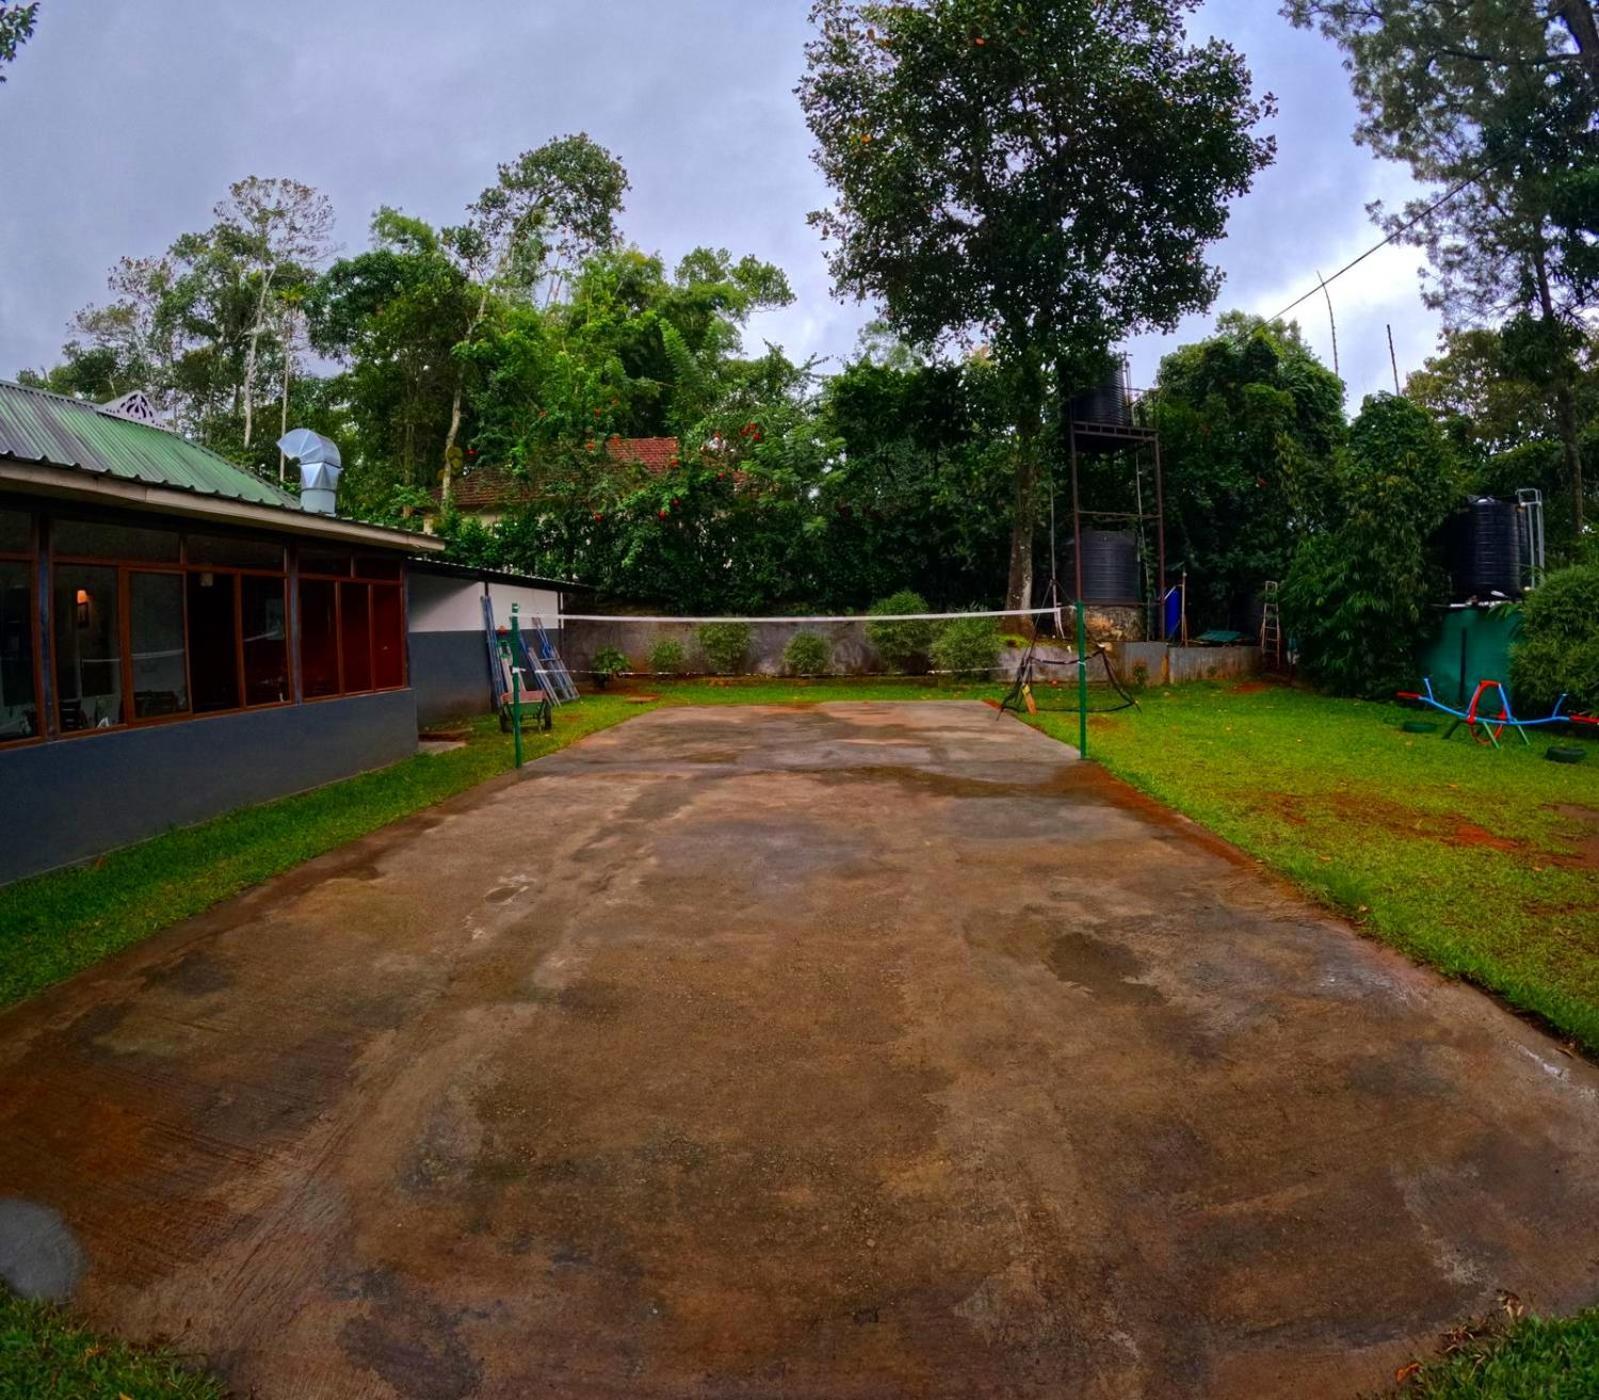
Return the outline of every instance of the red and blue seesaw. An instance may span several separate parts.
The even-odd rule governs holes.
[[[1443,736],[1446,740],[1464,724],[1476,742],[1490,744],[1497,749],[1505,729],[1513,729],[1525,744],[1530,744],[1526,729],[1559,724],[1599,726],[1599,716],[1577,715],[1564,712],[1567,696],[1562,693],[1549,716],[1531,719],[1518,718],[1513,713],[1507,688],[1499,680],[1479,679],[1468,706],[1463,710],[1447,705],[1434,695],[1430,677],[1424,677],[1424,693],[1397,691],[1398,698],[1423,704],[1451,716],[1454,721]],[[1499,710],[1494,714],[1483,707],[1485,699],[1491,704],[1496,697]]]

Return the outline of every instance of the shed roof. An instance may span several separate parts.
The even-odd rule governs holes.
[[[117,415],[99,406],[0,379],[0,454],[22,461],[70,468],[262,505],[299,507],[293,495],[173,432]]]
[[[409,553],[442,551],[445,543],[395,528],[305,511],[295,495],[181,436],[99,406],[0,379],[0,486],[104,505],[201,518],[345,540]]]

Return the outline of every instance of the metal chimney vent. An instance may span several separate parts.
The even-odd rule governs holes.
[[[332,441],[310,429],[298,428],[287,433],[276,445],[286,457],[298,462],[301,479],[301,506],[305,511],[329,515],[336,515],[337,489],[342,467],[339,451]]]

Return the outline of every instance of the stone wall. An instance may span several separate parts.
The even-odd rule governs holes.
[[[1146,642],[1121,642],[1112,645],[1112,656],[1118,670],[1129,684],[1138,680],[1140,666],[1148,684],[1167,684],[1246,677],[1260,673],[1262,666],[1259,648],[1255,646],[1175,646]]]
[[[1131,684],[1140,665],[1149,684],[1250,676],[1261,670],[1258,648],[1252,646],[1183,648],[1136,640],[1142,628],[1138,609],[1093,609],[1087,621],[1091,638],[1110,642],[1116,668]],[[631,672],[649,674],[651,649],[665,639],[675,640],[683,649],[688,674],[705,674],[711,669],[699,646],[696,626],[688,623],[644,623],[622,617],[606,622],[564,621],[560,646],[566,663],[582,686],[591,670],[594,654],[607,647],[618,649],[628,658]],[[794,635],[803,629],[823,636],[831,645],[830,673],[880,675],[885,669],[860,623],[812,624],[784,623],[753,623],[745,672],[771,676],[784,674],[783,652]],[[1019,648],[1003,648],[999,656],[998,676],[1013,677],[1023,653]],[[1070,658],[1071,649],[1040,644],[1039,657],[1058,661]]]

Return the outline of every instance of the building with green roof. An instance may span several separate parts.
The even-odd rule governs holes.
[[[304,507],[296,493],[160,426],[142,394],[99,406],[0,380],[0,785],[8,800],[8,833],[0,848],[0,882],[69,863],[159,832],[395,761],[415,752],[417,719],[407,627],[407,581],[413,557],[439,553],[441,541]],[[326,459],[307,451],[299,470],[336,483],[337,451],[321,439]]]

